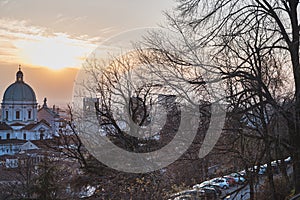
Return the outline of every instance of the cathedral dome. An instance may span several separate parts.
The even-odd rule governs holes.
[[[23,101],[30,102],[36,102],[36,96],[33,89],[27,84],[23,81],[23,74],[21,70],[20,68],[16,75],[16,82],[10,85],[6,90],[3,97],[3,103],[14,101],[12,102],[25,102]]]

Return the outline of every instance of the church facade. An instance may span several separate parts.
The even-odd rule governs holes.
[[[34,90],[24,81],[24,75],[20,68],[16,75],[16,81],[9,86],[5,91],[3,97],[1,107],[0,138],[0,155],[9,154],[13,154],[18,150],[17,146],[21,146],[27,142],[31,141],[49,139],[53,137],[57,132],[58,127],[55,122],[59,119],[59,114],[47,107],[46,98],[45,98],[43,106],[39,109]],[[16,149],[13,152],[12,149]]]

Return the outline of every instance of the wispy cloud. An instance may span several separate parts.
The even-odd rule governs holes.
[[[86,56],[96,48],[97,44],[101,38],[97,37],[91,38],[87,35],[75,36],[66,33],[54,32],[44,27],[30,25],[30,23],[22,19],[22,21],[4,18],[0,18],[0,60],[10,60],[13,62],[24,62],[27,64],[50,67],[51,68],[73,67],[78,66],[82,58]]]
[[[31,26],[27,21],[23,20],[17,20],[5,18],[0,18],[0,33],[3,34],[7,34],[11,35],[14,34],[33,35],[37,35],[42,34],[44,33],[46,29],[41,27]]]
[[[6,6],[9,2],[9,0],[3,0],[1,1],[0,2],[0,7],[2,7]]]

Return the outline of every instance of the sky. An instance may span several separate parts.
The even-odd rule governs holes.
[[[0,89],[1,101],[6,88],[15,81],[15,75],[20,64],[24,75],[24,81],[30,85],[35,91],[39,105],[42,104],[45,96],[48,100],[48,105],[54,105],[64,107],[71,102],[72,97],[73,85],[75,82],[77,73],[85,59],[105,40],[117,34],[137,28],[146,27],[154,27],[163,24],[165,20],[163,11],[171,10],[174,6],[174,0],[62,0],[28,0],[24,1],[16,0],[0,0]]]

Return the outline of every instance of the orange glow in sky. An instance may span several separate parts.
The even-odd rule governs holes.
[[[87,42],[70,38],[64,34],[57,34],[53,37],[36,36],[33,40],[20,40],[15,42],[15,46],[20,50],[18,55],[25,65],[42,66],[57,70],[69,67],[75,67],[79,68],[84,60],[97,46]]]
[[[43,103],[43,98],[47,97],[50,106],[54,104],[64,106],[71,103],[73,86],[76,79],[77,72],[86,58],[93,52],[101,42],[110,37],[124,31],[141,27],[157,26],[164,17],[162,11],[172,7],[173,0],[155,0],[151,1],[145,0],[98,0],[100,1],[88,0],[84,1],[78,0],[57,0],[47,1],[29,0],[25,1],[13,0],[0,1],[0,102],[6,88],[15,81],[15,75],[18,69],[18,65],[22,64],[22,71],[24,72],[25,80],[35,91],[39,105]]]

